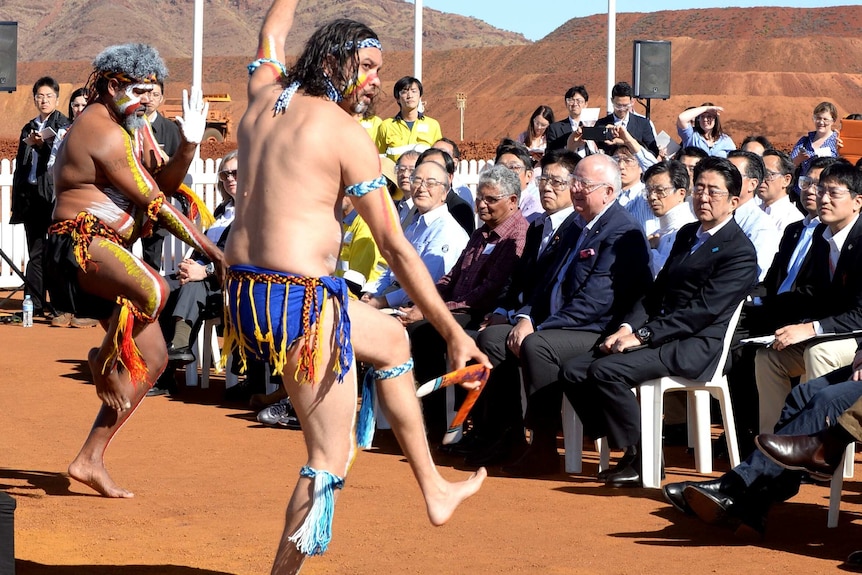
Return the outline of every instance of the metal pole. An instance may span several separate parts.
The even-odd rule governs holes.
[[[608,51],[607,74],[607,112],[612,113],[611,91],[615,82],[615,52],[616,30],[616,0],[608,0]]]
[[[194,5],[193,28],[193,59],[192,82],[192,87],[202,89],[202,53],[203,31],[203,0],[195,0]],[[195,150],[195,157],[193,161],[197,161],[200,157],[200,145]]]
[[[464,137],[464,123],[466,103],[466,94],[461,92],[456,93],[456,100],[457,106],[460,112],[460,141],[463,141]]]
[[[422,76],[422,41],[423,19],[423,0],[415,0],[415,13],[414,36],[414,77],[421,80]]]

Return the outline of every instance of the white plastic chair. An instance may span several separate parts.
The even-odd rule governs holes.
[[[562,405],[562,415],[565,455],[565,472],[571,474],[578,474],[582,472],[583,433],[583,425],[568,398],[564,394]],[[595,439],[596,450],[599,455],[599,472],[609,468],[609,450],[608,443],[603,438]]]
[[[827,523],[828,528],[837,528],[843,481],[845,479],[852,479],[854,475],[855,443],[851,442],[847,447],[842,458],[842,461],[836,470],[830,482],[830,496]]]
[[[206,390],[209,386],[210,369],[215,366],[216,373],[221,373],[220,358],[221,358],[219,344],[216,332],[216,328],[221,322],[220,318],[204,320],[198,333],[195,344],[191,348],[196,360],[185,366],[185,385],[190,388],[198,385],[198,363],[200,358],[201,372],[201,388]]]
[[[644,487],[657,488],[661,486],[662,434],[663,397],[666,391],[685,391],[689,393],[689,428],[694,430],[695,465],[699,473],[708,474],[712,472],[712,454],[710,428],[710,410],[709,393],[717,398],[720,405],[724,430],[727,441],[731,467],[738,466],[740,459],[735,424],[727,380],[724,369],[733,335],[740,317],[743,302],[740,302],[728,323],[721,354],[715,372],[708,381],[700,382],[677,376],[668,376],[646,381],[638,386],[641,412],[642,478]]]

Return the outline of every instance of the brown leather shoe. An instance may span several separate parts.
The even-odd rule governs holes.
[[[94,327],[99,324],[98,320],[87,318],[72,317],[70,325],[75,328],[90,328]]]
[[[826,456],[826,447],[819,434],[810,436],[798,436],[767,434],[760,434],[755,439],[756,446],[771,460],[777,464],[788,469],[800,471],[806,471],[816,479],[826,481],[830,480],[840,461],[828,462]]]

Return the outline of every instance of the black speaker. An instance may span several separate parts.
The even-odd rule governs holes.
[[[12,92],[16,90],[17,81],[16,77],[17,67],[17,38],[18,22],[12,22],[4,21],[0,23],[0,91],[5,91]]]
[[[639,98],[666,99],[670,97],[671,69],[671,41],[661,41],[635,40],[633,46],[633,87],[635,96]]]

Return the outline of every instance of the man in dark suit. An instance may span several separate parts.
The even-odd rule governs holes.
[[[821,335],[840,334],[862,329],[862,220],[858,217],[862,206],[862,173],[847,162],[837,162],[822,170],[817,188],[817,203],[821,221],[826,227],[821,234],[815,234],[811,248],[811,264],[797,280],[797,291],[777,295],[775,304],[782,309],[795,310],[796,318],[775,331],[775,340],[771,347],[758,349],[755,364],[760,410],[760,429],[762,433],[770,433],[778,419],[784,399],[791,389],[791,377],[810,379],[851,363],[856,352],[856,339],[852,337],[819,339]]]
[[[490,326],[479,335],[479,344],[496,366],[485,390],[488,419],[498,424],[489,426],[498,432],[514,429],[515,439],[523,444],[518,366],[523,366],[525,392],[528,398],[528,425],[533,431],[532,450],[506,471],[522,476],[558,472],[558,461],[553,443],[558,424],[562,395],[561,387],[557,385],[559,369],[565,360],[587,352],[594,347],[613,320],[618,320],[651,283],[647,242],[639,225],[615,200],[620,188],[620,173],[617,163],[605,155],[592,155],[578,163],[572,174],[570,187],[572,200],[578,219],[565,240],[565,249],[537,288],[533,297],[515,313],[515,326]],[[485,460],[488,464],[505,459],[509,452],[490,447]],[[484,461],[477,458],[472,463]]]
[[[634,102],[632,86],[625,82],[619,82],[612,87],[611,98],[614,112],[596,121],[596,126],[624,126],[629,134],[635,138],[641,145],[649,150],[653,155],[658,156],[659,152],[655,139],[655,130],[651,121],[643,116],[635,113],[632,108]],[[616,139],[599,143],[599,147],[606,153],[610,153],[613,146],[626,143],[620,137]]]
[[[579,129],[581,124],[580,118],[583,110],[586,108],[589,98],[589,94],[584,86],[578,85],[568,89],[565,94],[565,102],[568,113],[568,117],[560,121],[555,122],[550,125],[546,132],[546,152],[557,149],[562,149],[566,148],[567,141],[570,134],[575,130]]]
[[[607,485],[615,487],[641,486],[639,445],[641,433],[639,405],[631,389],[646,380],[671,375],[701,380],[716,368],[728,323],[736,307],[753,287],[758,274],[754,248],[732,217],[742,185],[738,170],[724,158],[704,159],[696,168],[693,207],[699,223],[688,224],[679,231],[672,252],[651,289],[636,303],[615,332],[605,339],[594,353],[567,362],[561,371],[566,393],[584,424],[585,433],[592,437],[606,437],[612,449],[625,449],[625,454],[616,467],[604,476]]]
[[[740,321],[734,336],[734,341],[749,337],[767,334],[782,326],[799,319],[796,315],[800,311],[781,304],[782,298],[775,299],[778,294],[796,291],[798,277],[804,277],[811,262],[811,247],[816,227],[821,226],[818,235],[823,231],[817,212],[817,184],[822,169],[840,160],[834,158],[816,158],[811,164],[807,174],[802,177],[804,188],[800,199],[807,213],[803,220],[789,224],[785,230],[777,252],[764,280],[756,291],[757,295],[752,303],[745,305]],[[746,345],[733,348],[731,356],[731,368],[727,374],[732,400],[741,456],[746,457],[754,448],[754,437],[760,428],[759,421],[757,388],[754,369],[756,346]],[[818,377],[825,374],[818,373],[808,377]]]
[[[159,113],[158,109],[164,101],[164,83],[159,81],[154,88],[149,102],[145,107],[147,116],[154,136],[159,145],[168,157],[175,155],[181,141],[179,129],[175,122]],[[141,239],[144,261],[157,271],[161,269],[163,245],[168,232],[160,226],[156,226],[151,236]]]

